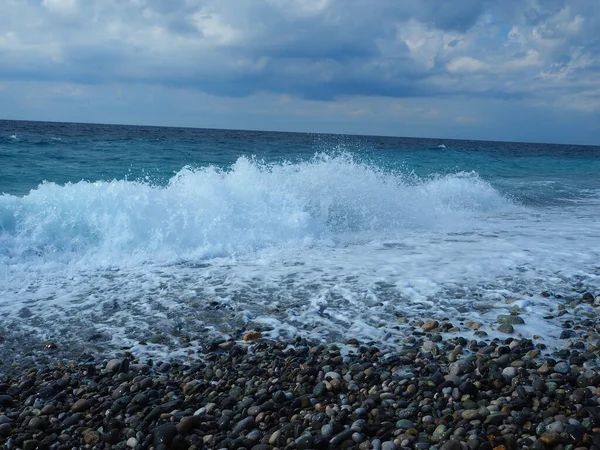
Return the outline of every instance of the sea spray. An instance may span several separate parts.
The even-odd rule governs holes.
[[[154,261],[186,258],[192,260],[247,253],[274,246],[296,242],[303,243],[321,240],[371,240],[402,233],[406,230],[452,230],[465,228],[479,216],[514,211],[518,208],[475,173],[461,173],[419,179],[402,173],[385,171],[371,164],[355,162],[350,154],[318,155],[306,162],[269,164],[241,156],[228,170],[212,166],[199,168],[183,167],[164,187],[146,182],[122,180],[68,183],[64,185],[45,183],[21,197],[9,195],[0,196],[0,238],[3,244],[0,256],[7,265],[35,259],[65,261],[84,257],[93,265],[93,259],[100,256],[116,263],[130,256]]]

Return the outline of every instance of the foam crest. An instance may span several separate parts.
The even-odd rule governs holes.
[[[428,179],[419,179],[398,173],[390,173],[372,165],[355,162],[350,155],[317,155],[310,162],[270,164],[242,157],[226,171],[213,166],[199,168],[184,167],[163,187],[146,182],[118,180],[67,184],[44,183],[24,197],[4,195],[0,198],[0,257],[10,263],[23,262],[32,258],[47,260],[72,259],[74,255],[92,255],[105,262],[118,262],[127,257],[136,259],[208,258],[246,253],[271,246],[299,242],[304,244],[324,239],[330,242],[345,238],[376,239],[382,234],[467,226],[481,214],[500,213],[515,207],[508,200],[475,173],[462,173]]]

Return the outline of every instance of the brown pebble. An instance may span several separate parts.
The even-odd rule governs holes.
[[[343,360],[343,358],[341,356],[337,356],[331,359],[331,363],[334,365],[338,365],[342,364]]]
[[[481,328],[482,324],[481,322],[468,321],[464,324],[467,325],[470,329],[474,330],[478,330]]]
[[[243,340],[245,342],[247,342],[255,340],[262,338],[262,334],[259,332],[255,331],[251,331],[244,335]]]
[[[430,331],[435,329],[439,327],[439,322],[435,320],[431,320],[426,322],[421,326],[421,329],[424,331]]]
[[[332,392],[337,393],[341,391],[341,383],[339,380],[335,379],[334,379],[330,381],[331,389]]]
[[[544,444],[549,445],[553,445],[559,442],[561,438],[559,434],[550,432],[551,433],[543,433],[540,437],[541,440]]]
[[[541,365],[537,370],[538,373],[543,375],[549,373],[551,369],[549,368],[548,364],[545,363]]]

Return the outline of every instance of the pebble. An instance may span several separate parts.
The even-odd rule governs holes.
[[[402,429],[407,429],[411,428],[415,426],[413,422],[409,420],[405,419],[402,419],[396,422],[396,427]]]
[[[438,449],[441,450],[462,450],[462,446],[460,441],[456,440],[450,440],[446,442]]]
[[[23,441],[22,449],[25,450],[35,450],[38,448],[39,442],[38,440],[30,439]]]
[[[123,361],[122,359],[112,359],[107,362],[107,363],[105,367],[105,370],[110,371],[116,371],[120,368]]]
[[[309,435],[302,435],[295,440],[295,445],[298,450],[307,450],[313,448],[314,439],[313,436]]]
[[[8,437],[12,429],[10,423],[3,423],[1,424],[0,425],[0,437],[3,438]]]
[[[252,331],[247,333],[243,336],[243,341],[246,342],[257,340],[262,338],[262,334],[260,332],[256,331]]]
[[[394,353],[361,343],[354,345],[349,353],[333,345],[290,345],[261,339],[243,344],[236,340],[227,348],[215,344],[200,362],[184,363],[173,361],[147,364],[148,370],[135,371],[131,368],[144,364],[131,356],[116,358],[113,367],[105,363],[70,364],[54,363],[52,368],[23,373],[14,379],[5,377],[0,380],[0,395],[4,396],[0,419],[0,446],[18,448],[27,445],[52,449],[100,445],[106,448],[237,448],[264,450],[270,447],[304,449],[333,447],[384,450],[411,448],[446,450],[511,450],[519,448],[590,448],[598,431],[593,411],[600,406],[596,358],[585,347],[571,346],[548,357],[535,342],[516,336],[468,341],[456,335],[439,339],[447,328],[447,321],[430,329],[442,331],[424,334],[419,321],[412,325],[416,334]]]
[[[336,447],[346,440],[350,440],[353,433],[351,429],[347,429],[343,431],[342,431],[331,438],[330,443],[331,446],[335,448]]]
[[[434,342],[430,341],[424,341],[422,345],[422,348],[425,353],[428,353],[437,354],[439,350],[437,346]]]
[[[86,399],[79,399],[81,400],[77,400],[73,405],[72,404],[71,411],[76,412],[83,412],[87,410],[91,407],[91,403]]]
[[[253,417],[247,417],[236,424],[233,429],[233,432],[238,434],[253,427],[255,422]]]
[[[199,427],[202,422],[202,418],[199,416],[188,416],[182,418],[180,422],[176,426],[177,432],[180,434],[186,434],[195,428]]]
[[[381,448],[383,450],[396,450],[397,448],[397,446],[395,442],[391,441],[385,441],[387,442],[383,442]]]
[[[499,331],[503,333],[510,334],[514,333],[514,328],[512,324],[508,323],[503,323],[505,324],[500,324],[497,329]]]
[[[279,404],[284,403],[287,399],[285,393],[281,390],[277,390],[273,395],[273,400],[274,402]]]
[[[155,447],[163,444],[168,447],[169,447],[177,433],[177,430],[174,424],[170,423],[166,423],[155,428],[154,432],[153,443]]]
[[[512,325],[523,324],[525,323],[523,319],[520,316],[516,315],[499,315],[497,318],[497,322],[500,324],[508,324]]]
[[[321,429],[321,435],[326,438],[328,438],[332,437],[334,433],[334,429],[332,425],[330,424],[325,424]]]
[[[325,395],[327,391],[327,387],[326,387],[325,383],[321,382],[315,385],[313,389],[313,393],[316,397],[320,397]]]
[[[467,409],[462,412],[461,417],[466,420],[474,420],[479,418],[480,416],[478,410],[472,409]]]
[[[537,368],[537,372],[542,375],[546,375],[546,374],[550,373],[551,370],[548,364],[546,363],[543,364]]]
[[[363,419],[360,419],[353,422],[350,428],[351,430],[356,432],[360,432],[364,429],[367,424],[367,421]]]
[[[440,442],[445,437],[447,428],[444,424],[439,424],[435,429],[431,435],[431,440],[434,442]]]
[[[87,430],[83,435],[84,442],[88,445],[93,446],[97,444],[100,440],[100,435],[97,431],[91,430]]]
[[[13,400],[11,396],[9,395],[0,395],[0,407],[7,408],[11,407],[13,403]]]
[[[457,361],[450,364],[449,369],[449,374],[456,376],[460,376],[466,373],[470,373],[473,369],[473,365],[471,360],[464,358],[466,359],[461,359]]]
[[[336,372],[330,371],[326,373],[325,372],[324,378],[327,380],[341,380],[342,378],[340,374]]]
[[[564,430],[564,424],[561,422],[556,421],[546,426],[546,431],[548,432],[561,434]]]
[[[437,328],[439,327],[439,322],[435,320],[429,320],[431,321],[426,321],[421,327],[422,330],[427,332]]]
[[[269,438],[268,443],[273,446],[277,445],[277,443],[280,438],[282,434],[280,430],[277,430],[273,432]]]
[[[570,367],[567,363],[563,362],[558,362],[554,367],[554,371],[563,374],[568,374],[570,371]]]
[[[47,428],[48,424],[46,420],[42,418],[38,417],[32,417],[28,424],[28,427],[33,430],[42,430],[46,428]]]
[[[511,379],[516,376],[517,372],[517,369],[514,367],[507,367],[502,370],[502,374],[505,378],[510,379]]]
[[[552,432],[544,432],[540,437],[540,439],[544,444],[549,445],[554,445],[561,441],[561,437],[558,433]]]

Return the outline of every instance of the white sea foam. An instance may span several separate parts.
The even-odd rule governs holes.
[[[60,340],[87,339],[91,333],[105,336],[116,346],[133,345],[157,332],[205,336],[222,333],[237,336],[248,322],[267,327],[273,337],[309,334],[329,339],[351,336],[394,344],[403,333],[397,317],[447,317],[454,321],[473,319],[490,320],[514,307],[505,300],[514,298],[525,312],[527,325],[517,328],[524,336],[543,333],[547,342],[554,342],[561,328],[542,319],[555,305],[538,294],[545,289],[568,295],[571,287],[599,286],[600,236],[593,210],[527,209],[508,200],[474,172],[419,179],[357,163],[348,155],[314,157],[312,161],[295,164],[265,164],[242,157],[228,170],[184,168],[163,187],[133,181],[81,182],[62,186],[46,182],[23,197],[5,195],[0,198],[0,324]]]
[[[52,183],[44,183],[24,197],[6,195],[0,199],[0,227],[3,243],[2,257],[7,264],[83,259],[86,267],[96,264],[116,264],[133,257],[134,262],[179,259],[193,260],[242,254],[291,242],[333,241],[377,238],[387,234],[394,235],[411,230],[446,230],[461,229],[482,214],[499,214],[518,209],[474,173],[464,173],[418,181],[396,174],[387,174],[371,166],[353,162],[349,156],[330,157],[322,156],[303,164],[266,165],[241,157],[228,172],[212,167],[200,169],[183,168],[165,188],[132,181],[82,182],[62,186]]]

